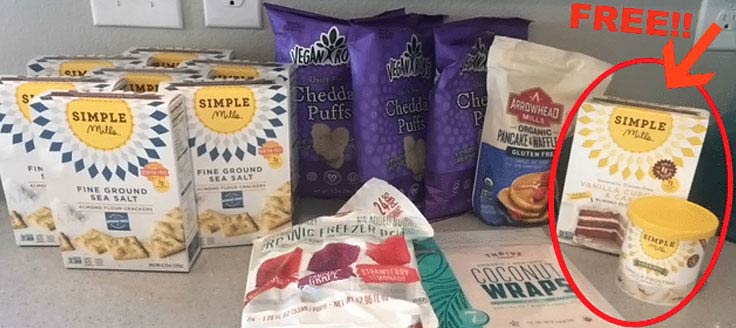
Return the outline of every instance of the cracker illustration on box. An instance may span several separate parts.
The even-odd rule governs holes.
[[[194,69],[199,71],[203,75],[208,75],[214,79],[243,79],[247,80],[262,79],[273,80],[277,82],[289,83],[293,72],[293,66],[289,64],[268,62],[257,62],[241,60],[194,59],[183,63],[178,68]]]
[[[335,169],[339,169],[343,165],[345,158],[345,151],[350,139],[349,131],[345,128],[340,127],[332,130],[325,124],[319,123],[313,125],[311,132],[313,145],[312,146],[315,152],[324,159],[329,166]]]
[[[184,106],[188,115],[189,144],[192,158],[200,232],[203,248],[213,247],[247,245],[277,227],[290,224],[292,219],[292,194],[291,182],[296,176],[296,164],[291,147],[295,144],[295,126],[292,122],[294,116],[290,109],[290,89],[288,84],[266,80],[224,80],[216,81],[167,82],[160,85],[161,92],[181,92],[184,97]],[[274,204],[273,195],[278,195],[278,201]]]
[[[251,217],[248,213],[239,213],[241,214],[229,215],[221,215],[219,219],[220,221],[220,226],[222,227],[225,237],[233,237],[251,233],[254,233],[258,231],[258,228]]]
[[[293,212],[292,193],[292,188],[291,184],[287,182],[271,195],[267,199],[260,217],[262,224],[270,230],[274,230],[291,222]]]
[[[26,222],[34,226],[38,227],[47,231],[51,232],[56,230],[54,219],[52,215],[51,209],[47,207],[42,207],[42,208],[34,212],[27,217]]]
[[[37,138],[33,133],[32,112],[31,104],[35,96],[48,91],[87,90],[109,91],[120,85],[120,81],[83,77],[44,77],[0,76],[0,173],[11,223],[17,244],[21,246],[47,246],[58,245],[54,215],[50,208],[50,201],[43,167],[39,162],[39,156],[49,150],[38,145]]]
[[[201,230],[205,231],[211,234],[220,231],[221,227],[219,217],[219,215],[223,215],[223,214],[209,209],[199,214],[198,219],[199,225]]]
[[[92,229],[74,239],[74,244],[81,246],[89,252],[95,254],[100,255],[105,253],[108,251],[108,247],[109,241],[112,237],[95,229]]]
[[[72,251],[76,249],[72,243],[69,239],[64,233],[60,233],[59,235],[59,239],[60,249],[62,252]]]
[[[578,113],[564,188],[561,197],[557,230],[561,242],[583,246],[618,255],[628,227],[627,208],[631,200],[644,196],[657,195],[687,198],[697,166],[700,153],[708,126],[709,114],[706,110],[655,104],[608,97],[600,97],[586,100]]]
[[[15,211],[11,211],[10,215],[12,227],[14,230],[23,229],[27,228],[27,226],[19,213]]]
[[[27,65],[27,74],[30,76],[60,76],[79,77],[86,76],[88,73],[101,68],[121,67],[130,68],[139,68],[146,67],[150,62],[150,58],[145,56],[135,56],[131,55],[117,56],[43,56],[32,59]]]
[[[198,59],[227,60],[232,58],[233,51],[226,49],[202,49],[180,48],[164,48],[142,47],[133,47],[124,52],[123,55],[150,58],[149,65],[156,67],[177,68],[184,62],[191,60]]]
[[[189,152],[185,110],[179,94],[138,94],[122,92],[95,93],[71,91],[42,93],[31,105],[35,133],[38,137],[39,147],[48,150],[41,158],[48,183],[51,208],[57,215],[55,230],[61,241],[62,255],[66,268],[119,270],[168,271],[187,272],[200,251],[191,163]],[[46,225],[47,208],[27,216],[26,221],[30,224]]]
[[[184,229],[184,214],[180,208],[176,208],[169,212],[159,221],[155,223],[153,232],[147,244],[148,250],[160,258],[165,258],[178,253],[186,249],[186,237]]]
[[[106,245],[113,258],[118,261],[142,259],[148,258],[148,254],[136,237],[132,236],[127,237],[122,237],[110,238],[107,245]]]

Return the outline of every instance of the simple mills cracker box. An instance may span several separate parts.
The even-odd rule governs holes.
[[[638,102],[608,97],[599,97],[585,102],[578,113],[566,179],[561,199],[557,227],[560,241],[618,254],[628,227],[627,209],[630,201],[644,196],[657,195],[687,198],[696,169],[708,126],[709,114],[706,110]]]
[[[39,162],[39,155],[48,151],[37,144],[32,128],[31,102],[34,96],[49,91],[88,90],[109,91],[115,87],[116,83],[92,78],[3,76],[0,79],[0,173],[12,227],[18,246],[47,246],[58,245],[56,234],[56,224],[50,207],[44,171]]]
[[[244,79],[248,80],[257,79],[263,79],[274,80],[280,82],[288,82],[295,68],[290,64],[258,62],[240,60],[216,60],[196,59],[181,64],[180,68],[194,69],[200,71],[200,74],[207,75],[214,79]]]
[[[150,66],[159,67],[176,68],[180,66],[183,62],[195,59],[206,59],[227,60],[232,58],[233,51],[228,49],[199,49],[177,48],[157,48],[133,47],[124,52],[124,55],[147,57],[151,58]]]
[[[148,65],[150,61],[150,57],[133,56],[129,55],[127,56],[44,56],[35,58],[30,61],[27,66],[27,74],[31,76],[84,76],[89,72],[93,71],[100,68],[125,67],[144,67]]]
[[[168,81],[177,81],[200,80],[208,77],[201,74],[198,70],[171,68],[103,68],[94,71],[88,74],[90,76],[107,79],[123,79],[127,82],[122,89],[126,91],[130,91],[138,93],[157,92],[159,87],[160,83]]]
[[[122,93],[83,93],[71,91],[47,93],[38,97],[32,105],[34,130],[41,148],[48,150],[42,157],[57,224],[64,263],[67,268],[187,272],[200,251],[190,156],[187,141],[186,116],[180,94],[163,95]]]
[[[288,85],[266,81],[203,81],[199,82],[164,83],[161,87],[161,91],[182,93],[189,123],[189,145],[193,162],[200,232],[203,248],[252,244],[253,240],[270,232],[291,226],[292,222],[294,181],[296,174],[294,113],[291,109]]]

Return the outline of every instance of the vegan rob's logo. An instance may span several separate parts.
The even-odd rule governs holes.
[[[406,44],[406,48],[399,58],[390,58],[388,63],[386,65],[389,81],[390,82],[401,78],[416,77],[427,79],[431,78],[434,71],[434,68],[432,62],[429,57],[423,56],[423,46],[416,35],[412,35],[410,41]]]
[[[337,66],[349,63],[349,55],[345,36],[341,35],[337,27],[333,26],[327,33],[321,33],[319,40],[308,47],[304,47],[297,45],[289,52],[293,63],[299,66],[317,65],[322,66]]]
[[[487,62],[487,58],[488,48],[484,43],[482,37],[479,37],[476,41],[475,45],[471,48],[475,51],[466,55],[466,59],[460,72],[460,76],[467,72],[486,72],[487,70],[486,66]]]
[[[553,124],[561,124],[564,112],[564,107],[562,104],[554,103],[551,97],[545,91],[540,88],[533,88],[522,92],[518,94],[514,93],[509,94],[507,113],[517,116],[520,122],[531,124],[543,127],[549,127]]]

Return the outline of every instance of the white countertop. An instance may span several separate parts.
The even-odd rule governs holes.
[[[16,248],[4,206],[1,207],[0,223],[0,327],[214,327],[239,327],[250,247],[235,247],[204,250],[189,274],[172,273],[120,272],[63,269],[58,249],[34,247]],[[675,316],[657,327],[681,327],[736,328],[736,245],[727,243],[709,282],[691,304]],[[640,302],[624,294],[614,283],[617,266],[617,257],[578,248],[562,246],[566,255],[627,320],[643,320],[664,312],[669,309]],[[465,215],[433,224],[437,233],[452,231],[470,231],[493,228],[484,224],[472,215]],[[296,216],[302,220],[334,212],[342,203],[337,201],[303,200]],[[710,244],[711,253],[716,242]]]

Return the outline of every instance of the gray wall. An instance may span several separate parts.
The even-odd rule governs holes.
[[[0,21],[3,27],[0,36],[0,72],[11,74],[24,73],[24,65],[29,58],[42,54],[118,53],[132,46],[167,46],[233,48],[240,57],[267,61],[273,57],[273,40],[266,18],[263,30],[221,29],[204,28],[202,0],[183,0],[185,25],[185,30],[93,27],[89,3],[85,0],[0,0]],[[554,0],[461,0],[452,1],[426,0],[279,0],[273,2],[341,17],[349,17],[370,15],[386,9],[404,6],[410,11],[448,14],[454,19],[484,15],[501,16],[516,16],[535,20],[530,36],[533,41],[561,48],[584,52],[613,63],[636,57],[660,57],[663,45],[668,41],[664,38],[593,31],[589,23],[585,23],[579,31],[569,29],[570,5],[572,1]],[[660,67],[648,65],[632,68],[616,75],[608,94],[681,105],[706,106],[695,89],[668,91],[664,88],[663,74]],[[736,85],[730,78],[736,75],[736,53],[730,52],[706,53],[694,70],[698,72],[717,71],[718,75],[708,88],[721,109],[736,107]],[[691,0],[639,0],[610,1],[600,0],[602,4],[609,3],[620,8],[626,5],[656,9],[689,11],[697,15],[700,2]],[[682,57],[692,44],[692,40],[679,39],[676,44],[677,57]]]

